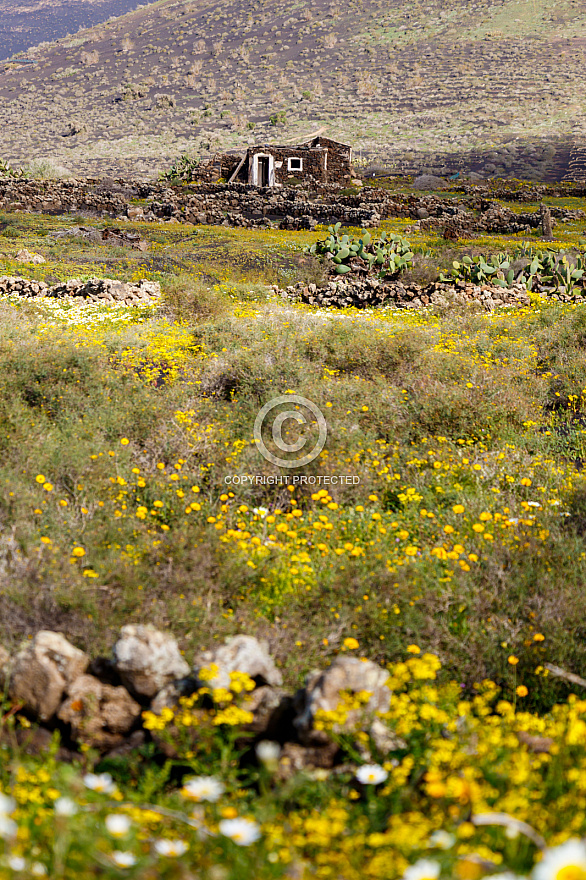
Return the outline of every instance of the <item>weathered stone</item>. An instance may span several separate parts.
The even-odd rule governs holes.
[[[68,697],[62,704],[57,713],[59,719],[71,725],[72,734],[75,739],[97,748],[113,748],[122,742],[125,734],[131,729],[142,709],[124,687],[115,687],[101,682],[91,675],[81,675],[68,689]]]
[[[387,671],[373,662],[349,656],[339,656],[326,671],[314,671],[308,677],[305,688],[298,697],[300,712],[294,723],[302,742],[310,744],[325,744],[328,740],[326,732],[314,730],[313,724],[317,710],[334,711],[341,702],[343,692],[357,693],[366,691],[371,694],[368,703],[359,710],[349,710],[346,723],[348,729],[366,714],[374,716],[377,711],[387,711],[390,704],[391,692],[386,683],[389,675]]]
[[[48,287],[46,283],[26,278],[11,276],[0,276],[0,294],[16,294],[23,297],[77,297],[94,301],[102,300],[111,303],[120,302],[129,305],[142,305],[159,298],[161,291],[159,283],[142,279],[135,283],[122,282],[115,279],[94,279],[84,282],[78,279],[70,279],[66,282]]]
[[[58,708],[66,688],[85,672],[90,658],[83,652],[71,645],[62,635],[49,631],[39,631],[33,640],[21,648],[14,658],[9,684],[9,696],[15,703],[23,703],[26,708],[37,715],[40,720],[46,721],[54,715]]]
[[[166,685],[159,691],[151,702],[150,710],[159,716],[164,708],[172,708],[177,705],[180,697],[189,696],[195,692],[200,685],[196,677],[192,676],[188,676],[175,680]]]
[[[295,743],[287,742],[283,747],[279,762],[279,777],[283,780],[288,779],[298,771],[317,768],[324,769],[329,769],[333,767],[336,756],[339,750],[339,746],[329,740],[323,747],[305,746]]]
[[[228,640],[224,645],[202,653],[196,657],[194,665],[195,672],[204,667],[209,668],[212,664],[218,667],[218,671],[211,683],[213,687],[227,687],[230,682],[229,673],[237,671],[246,673],[260,683],[276,686],[282,685],[282,676],[268,652],[268,645],[251,636],[243,635],[238,635]]]
[[[36,265],[42,264],[46,262],[45,258],[40,254],[32,252],[26,249],[22,249],[17,252],[16,257],[16,261],[23,263],[28,263]]]
[[[189,666],[181,655],[175,639],[170,635],[162,632],[149,625],[128,625],[121,628],[121,637],[114,646],[113,655],[117,670],[123,682],[130,692],[145,697],[152,698],[167,684],[188,674]]]

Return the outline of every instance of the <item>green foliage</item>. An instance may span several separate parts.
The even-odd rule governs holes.
[[[352,272],[358,273],[375,274],[381,279],[395,276],[412,265],[414,255],[408,241],[397,234],[382,232],[378,238],[372,236],[370,232],[362,230],[361,237],[345,235],[340,235],[340,222],[328,228],[328,237],[306,248],[306,253],[324,257],[333,263],[335,274],[346,275]]]
[[[286,111],[278,111],[270,116],[269,120],[271,125],[275,126],[279,124],[286,125]]]

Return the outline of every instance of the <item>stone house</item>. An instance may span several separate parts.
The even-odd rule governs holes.
[[[325,184],[349,185],[355,176],[352,166],[352,148],[348,145],[318,136],[309,141],[295,146],[261,145],[250,147],[227,178],[228,182],[242,182],[261,187],[278,187],[294,185],[305,182],[314,181]]]

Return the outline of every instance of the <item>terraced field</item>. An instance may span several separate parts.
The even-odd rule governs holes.
[[[532,2],[497,0],[472,4],[461,1],[387,4],[377,0],[342,4],[328,0],[292,5],[276,0],[246,4],[233,0],[211,4],[198,0],[160,0],[122,17],[28,52],[25,58],[35,64],[5,64],[0,80],[4,156],[17,160],[49,156],[77,172],[118,171],[149,173],[162,167],[184,149],[197,156],[221,149],[239,149],[252,142],[293,142],[319,128],[355,146],[358,164],[381,163],[406,170],[427,165],[439,171],[464,167],[488,174],[559,179],[569,172],[583,174],[585,164],[570,152],[586,135],[586,13],[582,4],[571,0]]]

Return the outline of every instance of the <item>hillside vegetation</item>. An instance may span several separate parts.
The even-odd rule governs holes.
[[[406,252],[401,277],[429,281],[440,275],[506,281],[505,257],[523,243],[517,233],[452,242],[403,218],[383,223],[384,229],[295,231],[116,220],[118,232],[103,238],[101,218],[16,212],[0,215],[0,276],[23,276],[52,285],[74,278],[151,279],[163,287],[161,301],[138,306],[6,294],[0,301],[0,877],[168,880],[478,880],[484,877],[580,880],[586,862],[584,796],[586,761],[585,641],[584,574],[586,566],[586,304],[560,301],[574,283],[582,289],[583,270],[556,263],[559,284],[541,297],[536,286],[510,308],[474,302],[423,308],[320,309],[282,299],[272,285],[319,282],[326,270],[314,253],[334,247],[336,260],[380,258],[389,240]],[[304,467],[279,467],[261,454],[254,423],[263,405],[295,393],[319,408],[327,425],[327,443]],[[553,255],[567,254],[577,266],[585,243],[584,215],[575,212],[546,243],[537,228],[522,232],[528,247],[543,250],[534,272],[554,272]],[[268,642],[263,674],[238,667],[218,679],[220,667],[203,652],[242,632]],[[172,667],[161,680],[152,675],[164,654],[147,653],[148,673],[125,677],[119,630],[128,624],[130,669],[143,656],[131,639],[149,623],[148,640],[176,638]],[[584,209],[584,198],[548,198],[549,205]],[[310,702],[324,680],[331,681],[328,700]],[[299,442],[297,423],[287,419],[286,441]],[[143,241],[140,251],[121,246],[125,236]],[[522,186],[514,210],[528,210]],[[261,437],[277,453],[268,423]],[[305,426],[313,445],[316,425]]]
[[[586,12],[577,0],[545,0],[539,3],[499,0],[470,3],[462,0],[384,3],[377,0],[343,3],[327,0],[291,6],[278,0],[259,0],[246,4],[233,0],[211,4],[198,0],[162,0],[27,53],[32,65],[7,64],[0,76],[0,111],[5,159],[22,160],[51,156],[78,173],[102,170],[152,172],[184,150],[196,155],[220,149],[238,149],[251,142],[283,141],[292,142],[324,127],[328,135],[354,145],[357,159],[410,167],[417,163],[454,169],[463,155],[469,167],[488,173],[560,178],[568,169],[568,144],[584,139],[586,116],[585,92]]]

